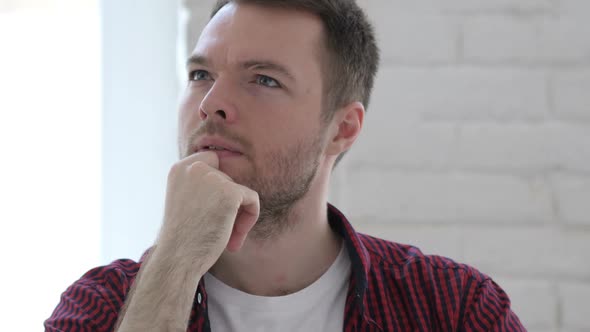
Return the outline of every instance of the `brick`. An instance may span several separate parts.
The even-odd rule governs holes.
[[[375,88],[374,102],[370,108],[384,110],[405,119],[417,118],[431,121],[484,120],[504,121],[521,120],[535,121],[545,119],[548,113],[546,90],[546,75],[539,71],[531,70],[465,67],[437,68],[394,68],[383,68],[379,74]]]
[[[506,292],[510,296],[513,311],[517,314],[523,325],[532,331],[538,331],[544,329],[548,330],[558,326],[557,303],[557,291],[552,282],[546,280],[534,279],[518,279],[503,277],[499,278],[493,278]]]
[[[576,17],[584,19],[587,19],[588,15],[590,12],[590,2],[586,0],[558,0],[558,9],[559,7],[558,13],[563,17]]]
[[[393,115],[380,113],[381,114],[368,114],[362,134],[357,141],[347,157],[353,165],[365,165],[392,166],[407,168],[445,168],[449,166],[454,155],[454,148],[457,141],[453,126],[449,125],[391,125],[397,122]]]
[[[457,132],[458,138],[455,146],[456,154],[451,156],[456,168],[461,168],[487,170],[496,170],[521,173],[528,172],[537,173],[558,170],[564,170],[580,172],[590,172],[590,125],[548,122],[543,123],[485,124],[478,124],[458,126]]]
[[[437,1],[429,0],[356,0],[357,4],[364,10],[372,21],[376,21],[373,17],[373,15],[381,10],[386,10],[391,13],[412,15],[419,14],[435,14],[440,13],[439,7],[437,5]]]
[[[435,1],[444,9],[455,12],[473,13],[486,12],[498,12],[521,13],[551,12],[554,8],[553,2],[550,0],[487,0],[447,0],[445,1]]]
[[[531,179],[512,176],[473,174],[457,174],[393,171],[365,168],[348,170],[346,187],[355,189],[345,192],[343,202],[351,210],[351,216],[388,222],[411,223],[417,222],[433,224],[448,223],[471,224],[536,224],[548,222],[552,215],[551,196],[548,186],[540,179]]]
[[[483,17],[468,19],[464,24],[464,37],[463,41],[464,57],[466,61],[537,63],[559,62],[557,63],[586,62],[590,59],[590,39],[588,35],[590,31],[590,23],[581,19],[523,19],[519,17]]]
[[[590,121],[590,70],[576,70],[556,74],[551,81],[552,90],[553,96],[554,110],[558,117],[562,119],[578,121],[583,120]]]
[[[553,177],[553,184],[555,193],[559,206],[558,210],[561,218],[566,224],[575,225],[583,225],[590,226],[590,176],[572,176],[562,175]]]
[[[551,0],[521,0],[517,1],[511,0],[444,0],[446,1],[430,0],[358,0],[359,5],[365,8],[373,8],[377,9],[384,6],[390,6],[399,11],[408,12],[427,12],[459,14],[496,13],[527,13],[550,12],[556,8]]]
[[[369,114],[366,119],[362,135],[348,157],[356,165],[374,165],[426,169],[446,169],[529,172],[539,172],[549,170],[557,166],[552,153],[552,139],[557,137],[551,136],[551,128],[543,125],[519,124],[460,124],[439,123],[395,125],[396,120],[392,114],[380,114]]]
[[[578,232],[562,230],[554,226],[534,227],[519,227],[515,226],[503,228],[495,226],[478,228],[472,227],[464,230],[465,261],[491,275],[501,275],[525,278],[555,278],[559,279],[570,278],[590,278],[590,232],[578,231]]]
[[[586,330],[590,329],[590,320],[587,318],[590,317],[590,305],[588,305],[588,300],[590,297],[590,283],[586,282],[587,283],[563,283],[559,285],[559,289],[562,307],[561,313],[562,317],[563,327],[575,329],[582,329]]]
[[[455,155],[452,159],[457,167],[462,167],[483,170],[499,170],[511,172],[539,172],[551,169],[553,165],[550,136],[548,134],[549,128],[542,125],[515,123],[517,124],[478,124],[461,126],[457,130],[457,142],[455,146]]]
[[[552,154],[554,161],[558,168],[563,170],[587,172],[590,171],[590,140],[590,125],[564,124],[550,124],[551,129],[550,134],[551,136],[550,141],[552,144]]]
[[[375,21],[376,33],[384,64],[390,62],[413,63],[445,63],[457,61],[458,51],[457,45],[459,38],[459,28],[457,24],[448,18],[436,15],[407,16],[393,15],[389,11],[381,9],[368,15]]]

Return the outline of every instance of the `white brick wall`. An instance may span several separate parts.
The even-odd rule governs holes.
[[[551,81],[551,91],[553,100],[555,116],[561,119],[574,121],[581,120],[586,120],[587,123],[590,119],[590,70],[584,70],[576,69],[574,70],[560,71],[553,75]],[[590,38],[590,30],[586,36]],[[590,17],[590,5],[588,11]]]
[[[530,331],[563,332],[590,331],[590,126],[590,0],[358,0],[375,24],[383,59],[362,136],[335,172],[331,200],[349,215],[359,230],[395,241],[417,245],[426,252],[444,255],[475,266],[495,279],[511,296],[514,308]],[[192,48],[213,1],[184,0],[191,18],[185,30],[184,43]]]
[[[581,225],[590,226],[590,216],[589,212],[590,196],[590,178],[586,176],[566,175],[559,175],[554,177],[554,187],[558,201],[558,205],[560,208],[558,212],[561,221],[568,225]]]
[[[463,34],[464,34],[464,56],[467,61],[498,62],[518,63],[522,65],[528,65],[541,62],[574,63],[584,62],[590,55],[590,39],[588,35],[590,31],[590,25],[587,19],[580,19],[566,18],[561,16],[553,17],[544,16],[531,18],[524,18],[520,16],[511,16],[491,17],[480,17],[465,19]]]
[[[372,16],[381,21],[390,21],[390,26],[378,26],[376,31],[384,62],[392,61],[407,62],[445,63],[457,58],[458,54],[457,44],[459,40],[458,25],[454,22],[438,15],[405,15],[389,11],[376,11]]]
[[[426,171],[400,171],[388,169],[362,167],[358,169],[350,169],[347,173],[346,188],[355,188],[344,192],[342,206],[352,220],[374,220],[393,223],[460,224],[471,225],[475,224],[530,225],[545,224],[551,222],[553,211],[549,185],[540,177],[524,177],[500,174],[482,174],[466,172],[451,173]]]
[[[584,330],[586,331],[590,330],[590,305],[588,305],[588,300],[590,297],[590,286],[586,283],[561,283],[559,286],[563,320],[563,325],[568,328]]]
[[[442,67],[425,65],[421,67],[414,64],[410,67],[397,63],[389,65],[384,61],[376,83],[374,99],[378,105],[370,105],[369,114],[379,112],[392,116],[434,121],[439,120],[488,120],[501,121],[532,120],[539,121],[545,119],[549,113],[547,90],[548,83],[547,76],[543,71],[534,69],[491,68],[468,65],[456,66],[447,65]]]

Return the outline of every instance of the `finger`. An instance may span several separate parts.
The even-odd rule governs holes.
[[[193,164],[197,162],[203,162],[213,168],[219,169],[219,159],[217,154],[213,151],[203,151],[196,153],[192,154],[178,162],[178,164],[184,167],[188,167]]]
[[[240,250],[248,234],[256,223],[259,217],[260,207],[259,197],[256,192],[246,187],[237,184],[241,189],[243,196],[242,202],[231,233],[229,241],[226,247],[230,251],[234,252]]]

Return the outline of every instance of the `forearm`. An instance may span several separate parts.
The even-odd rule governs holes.
[[[204,272],[200,271],[198,266],[189,262],[183,262],[162,251],[155,248],[144,263],[119,315],[116,332],[130,332],[151,330],[160,331],[186,331],[198,282]]]

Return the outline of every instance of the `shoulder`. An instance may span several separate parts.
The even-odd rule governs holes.
[[[83,275],[78,282],[96,284],[102,284],[106,285],[116,283],[111,286],[119,287],[134,279],[138,272],[141,264],[129,259],[120,259],[114,261],[107,265],[97,267],[90,270]]]
[[[449,258],[435,255],[426,255],[414,246],[397,243],[362,234],[358,234],[369,255],[371,265],[367,276],[369,288],[376,284],[378,289],[370,289],[368,293],[383,298],[385,306],[390,306],[392,311],[401,310],[411,319],[421,320],[427,326],[432,327],[433,322],[440,321],[446,325],[445,329],[453,330],[459,326],[466,326],[484,330],[492,329],[498,326],[511,326],[507,331],[519,331],[524,330],[515,314],[511,311],[509,296],[490,277],[471,266],[457,262]],[[399,301],[403,308],[399,310]]]
[[[74,330],[72,326],[84,326],[96,331],[106,331],[113,327],[116,321],[119,311],[123,305],[127,294],[140,268],[140,263],[127,259],[121,259],[104,266],[94,268],[85,273],[81,278],[76,281],[63,292],[59,303],[52,314],[44,323],[46,331]]]
[[[122,306],[126,296],[142,264],[129,259],[120,259],[112,262],[110,264],[94,268],[85,273],[80,279],[71,286],[71,288],[89,288],[103,298],[109,305],[112,309],[118,312]]]
[[[476,281],[482,281],[490,278],[470,265],[457,262],[450,258],[437,255],[426,255],[418,248],[412,245],[402,244],[382,239],[372,236],[364,234],[358,234],[364,246],[368,251],[372,267],[377,269],[381,268],[391,272],[402,271],[410,272],[414,270],[423,274],[437,274],[443,272],[452,272],[456,275],[474,279]]]
[[[443,288],[449,288],[450,293],[456,297],[462,297],[464,292],[468,292],[482,284],[491,281],[490,277],[469,265],[457,262],[453,259],[437,255],[425,255],[419,248],[405,244],[396,243],[364,234],[358,234],[369,254],[372,272],[381,274],[391,283],[411,283],[423,288],[423,293],[439,291]]]

